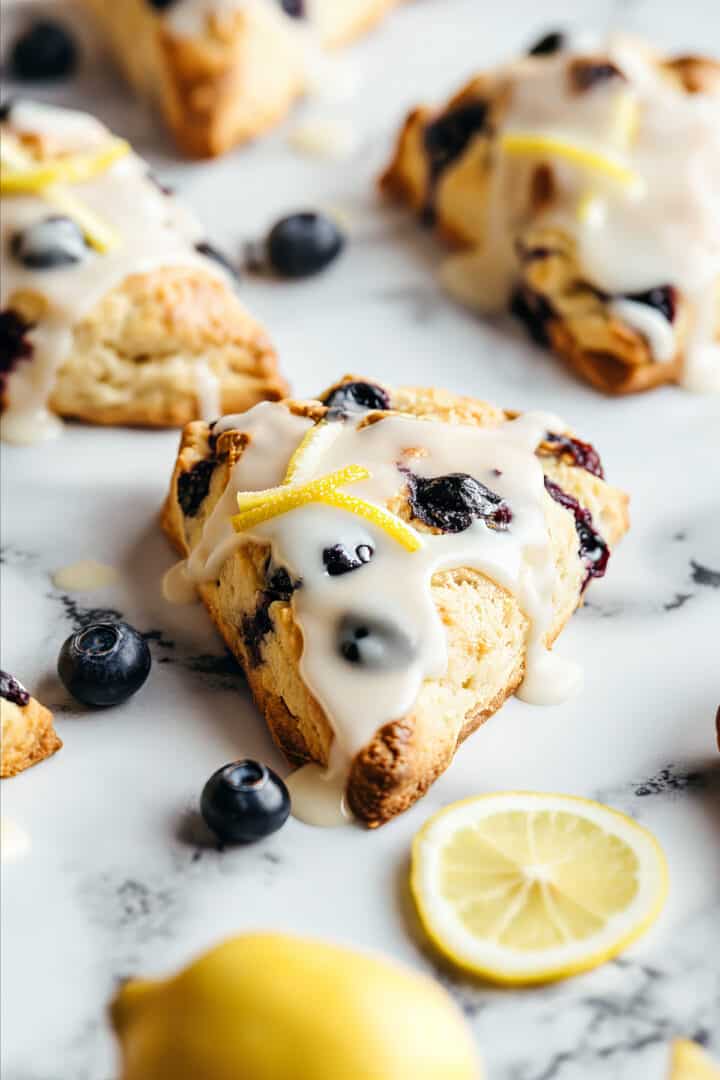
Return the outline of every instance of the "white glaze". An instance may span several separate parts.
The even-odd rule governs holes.
[[[306,824],[329,828],[346,826],[352,822],[353,817],[345,801],[346,774],[342,769],[335,771],[326,771],[316,764],[310,763],[293,772],[285,781],[291,797],[292,816]]]
[[[656,361],[662,362],[671,360],[675,354],[676,346],[675,335],[672,323],[659,311],[649,305],[626,299],[613,299],[609,306],[610,313],[644,336],[650,347],[653,356]]]
[[[174,196],[164,194],[148,177],[148,167],[142,159],[130,153],[101,175],[71,187],[72,193],[116,231],[120,238],[120,246],[103,255],[91,250],[80,263],[43,270],[26,269],[8,250],[13,233],[59,212],[40,196],[15,195],[2,199],[2,306],[6,307],[14,294],[24,291],[42,295],[48,311],[27,335],[33,347],[32,359],[19,360],[8,381],[8,407],[2,419],[2,436],[6,441],[31,442],[57,434],[60,423],[48,414],[47,406],[58,371],[71,347],[73,329],[107,293],[111,292],[130,275],[178,266],[195,267],[216,277],[227,277],[219,264],[194,251],[194,245],[203,239],[203,230],[192,214]],[[53,139],[55,145],[75,151],[96,148],[109,138],[107,130],[90,116],[42,105],[14,104],[8,125],[3,125],[4,136],[10,130],[34,131]],[[203,370],[198,374],[203,400],[210,399]]]
[[[59,569],[53,573],[52,580],[55,587],[66,592],[84,592],[104,588],[115,584],[118,580],[119,574],[116,568],[90,559],[79,561]]]
[[[199,595],[195,583],[188,577],[186,560],[182,560],[169,569],[164,575],[162,583],[162,593],[165,600],[170,603],[177,605],[189,605],[199,601]]]
[[[370,470],[371,478],[352,485],[352,494],[386,507],[407,483],[398,463],[425,477],[466,471],[505,499],[514,518],[506,531],[492,530],[478,519],[462,533],[439,535],[423,533],[421,550],[410,553],[376,526],[341,510],[317,502],[274,518],[243,534],[236,533],[231,525],[239,491],[265,490],[282,482],[290,457],[312,422],[290,413],[282,403],[262,403],[245,414],[223,419],[214,432],[235,428],[250,435],[250,445],[232,469],[225,491],[210,515],[186,566],[189,577],[198,583],[215,579],[227,557],[249,540],[270,544],[274,561],[303,585],[293,594],[293,609],[305,642],[299,669],[303,680],[322,707],[334,731],[332,777],[346,779],[350,761],[385,723],[403,717],[411,708],[425,679],[441,679],[447,668],[446,634],[429,586],[434,574],[455,567],[475,568],[514,594],[529,623],[524,700],[554,704],[578,688],[577,670],[551,659],[544,644],[553,619],[553,592],[558,579],[545,517],[547,501],[542,467],[534,452],[547,429],[566,429],[554,416],[530,413],[491,429],[438,423],[397,415],[367,426],[361,417],[328,426],[316,452],[306,455],[299,483],[356,463]],[[337,646],[338,623],[349,612],[397,627],[413,645],[410,661],[390,670],[370,670],[346,662]],[[374,548],[374,558],[360,570],[331,578],[324,570],[322,550],[339,542],[351,550],[362,544]],[[303,819],[316,813],[306,808]]]
[[[688,301],[697,327],[687,346],[686,373],[688,383],[714,382],[705,373],[719,360],[716,287],[720,276],[720,97],[686,93],[658,73],[645,50],[630,39],[615,36],[606,47],[585,55],[607,57],[624,73],[626,79],[611,78],[583,92],[571,91],[567,70],[575,55],[523,59],[508,72],[511,96],[503,130],[560,136],[624,161],[636,174],[639,182],[628,187],[551,155],[500,156],[492,177],[483,248],[472,256],[452,256],[442,277],[451,293],[483,310],[506,307],[515,275],[514,238],[528,223],[528,189],[537,161],[546,160],[552,165],[557,195],[551,208],[534,217],[533,223],[558,227],[575,240],[584,278],[613,297],[639,293],[664,285],[675,285]],[[620,300],[626,321],[645,336],[658,362],[673,356],[676,348],[674,328],[649,306],[644,313]],[[618,95],[624,95],[637,109],[638,122],[634,134],[617,127]],[[584,219],[577,213],[581,199],[592,198]]]

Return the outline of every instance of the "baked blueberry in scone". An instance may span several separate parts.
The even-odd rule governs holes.
[[[205,240],[200,224],[173,195],[154,181],[145,162],[89,115],[27,102],[13,102],[2,120],[2,312],[0,316],[0,385],[3,437],[24,443],[46,437],[58,424],[50,413],[103,424],[179,426],[195,418],[249,407],[260,400],[281,398],[286,386],[278,373],[275,354],[265,334],[237,300],[233,278]]]
[[[633,39],[616,37],[597,49],[577,50],[561,35],[553,35],[529,56],[474,78],[442,109],[417,108],[406,119],[391,163],[381,180],[382,189],[411,205],[459,249],[444,264],[441,275],[449,292],[482,312],[512,311],[525,325],[534,340],[552,348],[586,380],[603,391],[617,394],[645,390],[667,382],[683,382],[696,389],[720,390],[720,62],[702,57],[665,57]]]
[[[18,680],[6,672],[0,670],[0,707],[1,721],[0,778],[11,777],[50,756],[62,747],[62,742],[54,730],[52,713],[31,696]]]
[[[124,0],[121,4],[98,0],[82,0],[106,33],[115,54],[131,83],[159,106],[181,150],[193,156],[215,156],[244,141],[256,137],[282,120],[312,79],[321,49],[346,43],[381,18],[400,0]]]
[[[627,496],[605,482],[599,457],[590,445],[575,438],[556,417],[540,413],[510,414],[489,404],[436,389],[390,387],[349,376],[315,400],[266,403],[210,426],[196,421],[185,429],[163,517],[164,528],[185,561],[168,574],[166,596],[194,583],[228,646],[242,663],[257,702],[280,748],[293,764],[314,763],[329,770],[353,813],[370,826],[380,825],[411,805],[449,765],[459,744],[514,693],[543,704],[561,700],[577,683],[577,672],[548,651],[592,580],[604,574],[612,548],[628,528]]]

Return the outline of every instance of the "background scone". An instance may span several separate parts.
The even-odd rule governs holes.
[[[35,699],[28,692],[15,678],[4,671],[0,671],[0,704],[1,722],[0,777],[5,778],[11,777],[49,757],[62,747],[62,742],[55,732],[52,713]]]
[[[315,401],[265,404],[214,425],[192,423],[184,433],[163,520],[167,534],[187,561],[169,574],[168,585],[194,582],[228,646],[243,664],[255,697],[279,746],[292,763],[329,766],[355,815],[374,827],[411,805],[449,765],[458,745],[519,688],[525,700],[560,701],[577,675],[548,651],[593,577],[604,574],[610,548],[628,528],[626,495],[605,483],[599,458],[591,446],[571,437],[556,418],[535,413],[518,418],[486,403],[433,389],[387,387],[349,377]]]
[[[284,118],[293,102],[303,93],[312,70],[313,56],[323,47],[342,45],[378,21],[399,0],[230,0],[123,0],[123,4],[97,0],[82,0],[102,25],[129,80],[140,92],[158,104],[180,148],[190,155],[203,157],[221,154],[236,144],[259,135]]]
[[[286,388],[278,373],[275,354],[263,330],[238,302],[231,273],[205,241],[199,223],[175,197],[155,181],[146,163],[89,115],[17,101],[3,115],[2,310],[0,317],[0,393],[4,410],[3,437],[24,443],[48,436],[56,425],[48,412],[102,424],[180,426],[194,418],[248,407],[261,399],[281,397]]]
[[[697,389],[720,390],[720,62],[698,57],[664,57],[632,39],[616,38],[603,48],[572,52],[558,35],[550,35],[534,54],[473,79],[441,111],[418,107],[406,120],[392,161],[381,181],[383,189],[409,203],[463,251],[447,260],[442,273],[446,288],[463,301],[487,313],[509,308],[526,323],[535,341],[552,346],[586,381],[611,394],[637,391],[680,380]]]

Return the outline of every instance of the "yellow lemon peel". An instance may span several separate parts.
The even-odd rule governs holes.
[[[60,187],[51,186],[42,191],[42,196],[48,204],[61,211],[73,219],[82,230],[86,240],[99,253],[104,254],[120,246],[121,241],[117,232],[71,193]],[[12,138],[6,137],[2,144],[2,163],[14,171],[27,170],[32,167],[33,159]]]
[[[299,486],[286,485],[262,492],[239,493],[237,497],[238,506],[241,512],[232,518],[233,527],[239,532],[247,531],[270,519],[312,502],[318,501],[341,485],[371,478],[370,471],[360,466],[352,465]]]
[[[616,155],[602,152],[560,136],[540,133],[516,131],[506,133],[502,136],[501,143],[504,152],[513,156],[532,156],[545,154],[562,158],[584,169],[603,174],[623,185],[630,187],[638,184],[640,180],[639,175]]]
[[[106,171],[116,162],[130,153],[130,145],[123,139],[114,139],[98,151],[93,153],[72,155],[45,163],[31,164],[19,168],[1,169],[0,174],[0,193],[5,194],[31,194],[42,193],[44,189],[58,184],[77,183],[90,179]]]
[[[283,483],[289,484],[297,480],[298,476],[305,464],[313,449],[320,446],[324,441],[331,429],[325,421],[321,420],[309,429],[292,455],[289,462]]]
[[[377,505],[333,489],[329,494],[322,497],[322,502],[340,509],[346,510],[376,525],[411,553],[417,551],[423,546],[423,542],[418,532],[393,513]]]

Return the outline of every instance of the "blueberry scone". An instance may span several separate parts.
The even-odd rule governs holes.
[[[11,777],[49,757],[62,747],[62,742],[55,732],[52,713],[35,699],[15,678],[4,671],[0,671],[0,703],[1,725],[0,778]]]
[[[386,387],[350,376],[315,400],[265,403],[209,426],[197,421],[185,429],[164,514],[164,529],[185,559],[165,579],[169,600],[195,586],[229,647],[241,662],[276,742],[293,764],[313,763],[291,780],[293,791],[322,805],[334,791],[363,822],[376,827],[410,806],[449,765],[459,744],[514,693],[539,704],[560,701],[577,685],[578,671],[548,651],[592,579],[604,575],[611,548],[628,529],[627,496],[604,481],[601,461],[592,446],[574,437],[556,417],[540,413],[512,414],[483,402],[434,389]]]
[[[281,397],[286,387],[278,373],[275,354],[264,332],[238,301],[231,273],[204,239],[200,226],[187,209],[152,177],[147,164],[90,115],[18,101],[5,110],[2,119],[2,311],[0,315],[0,390],[3,437],[13,441],[33,441],[51,435],[58,425],[55,414],[103,424],[180,426],[197,417],[247,408],[261,399]]]
[[[382,17],[399,0],[126,0],[122,3],[110,3],[105,0],[83,0],[107,33],[112,46],[131,83],[159,106],[181,150],[193,156],[214,156],[260,134],[279,122],[313,79],[313,65],[322,64],[322,50],[348,41]]]
[[[408,116],[381,187],[410,204],[460,249],[443,264],[442,279],[452,295],[486,313],[509,309],[524,322],[535,340],[550,347],[596,388],[616,394],[645,390],[663,383],[683,382],[697,389],[720,390],[720,62],[693,56],[666,57],[634,40],[616,37],[604,48],[579,51],[566,47],[561,35],[550,35],[528,57],[472,79],[442,110],[418,108]]]

